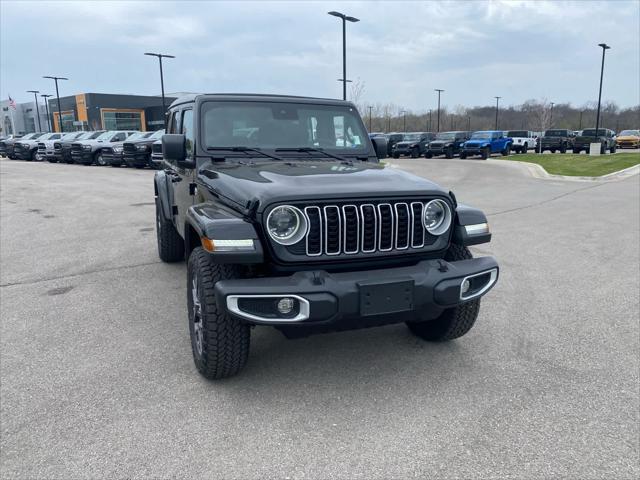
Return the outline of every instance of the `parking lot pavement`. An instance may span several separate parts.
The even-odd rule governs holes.
[[[214,384],[199,377],[192,363],[186,318],[184,265],[161,264],[156,255],[152,171],[30,163],[0,159],[1,322],[0,357],[1,478],[165,477],[298,478],[518,477],[633,478],[639,477],[639,252],[640,184],[638,176],[611,183],[582,183],[532,179],[506,165],[454,160],[400,160],[392,164],[434,179],[455,192],[459,201],[483,208],[489,214],[494,242],[473,249],[476,255],[495,254],[502,268],[498,285],[484,300],[479,320],[469,335],[447,344],[427,344],[411,336],[403,325],[290,340],[265,327],[255,329],[249,363],[240,376]]]

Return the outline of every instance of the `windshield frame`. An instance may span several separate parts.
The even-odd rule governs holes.
[[[493,131],[476,131],[478,132],[473,132],[470,137],[469,140],[489,140],[493,138]]]
[[[197,119],[196,143],[196,155],[210,157],[212,153],[211,149],[220,152],[225,152],[225,157],[237,158],[250,156],[245,152],[232,151],[234,147],[246,147],[274,154],[278,149],[278,155],[284,157],[293,157],[312,160],[318,157],[327,157],[319,152],[324,151],[343,156],[347,155],[356,156],[376,156],[372,153],[371,142],[368,132],[360,115],[355,107],[347,104],[342,105],[333,103],[298,101],[286,99],[270,100],[217,99],[207,97],[197,100],[195,107],[199,113],[193,116]],[[337,114],[344,112],[345,117],[350,115],[352,124],[358,131],[354,133],[360,138],[360,145],[352,147],[344,146],[325,146],[301,144],[294,147],[287,145],[275,145],[266,146],[258,144],[252,145],[245,144],[232,146],[218,145],[208,145],[206,139],[207,131],[206,116],[208,111],[216,105],[225,106],[229,104],[241,107],[250,106],[270,108],[274,105],[285,105],[304,110],[327,110]],[[312,153],[307,152],[303,155],[295,151],[297,147],[301,149],[310,148]],[[273,161],[266,157],[256,155],[254,159],[264,161]],[[282,148],[290,150],[282,152]]]

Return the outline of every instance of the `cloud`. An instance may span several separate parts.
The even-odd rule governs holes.
[[[333,96],[341,95],[341,33],[339,20],[325,13],[336,8],[362,20],[347,27],[348,77],[364,80],[366,102],[395,103],[414,110],[426,110],[435,104],[434,88],[445,88],[444,104],[489,105],[494,95],[502,95],[504,104],[518,104],[530,98],[545,98],[577,104],[592,101],[598,89],[600,55],[597,44],[605,40],[614,47],[608,52],[603,97],[624,106],[640,104],[639,3],[635,1],[605,2],[580,2],[495,0],[483,2],[203,2],[0,2],[0,94],[4,99],[9,92],[19,100],[29,100],[23,90],[51,88],[40,76],[50,73],[70,76],[63,93],[96,92],[158,94],[157,63],[141,55],[146,51],[160,51],[176,55],[176,59],[166,61],[165,80],[167,91],[247,91]]]

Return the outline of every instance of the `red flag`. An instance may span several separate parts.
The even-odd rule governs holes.
[[[13,109],[14,110],[16,110],[16,103],[9,95],[9,107]]]

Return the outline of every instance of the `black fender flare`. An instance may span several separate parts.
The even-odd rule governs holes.
[[[252,264],[259,264],[264,262],[264,254],[260,238],[253,224],[236,212],[225,207],[211,202],[199,203],[188,208],[186,216],[186,222],[200,238],[214,240],[253,240],[253,249],[237,251],[209,251],[217,263]],[[185,238],[185,244],[190,243],[189,239]]]
[[[159,203],[160,211],[165,221],[173,221],[172,208],[169,197],[170,179],[165,171],[156,171],[154,178],[154,190],[156,202]]]
[[[453,231],[452,243],[465,246],[487,243],[491,242],[491,232],[472,234],[467,233],[466,226],[488,223],[486,215],[481,210],[462,204],[458,204],[456,210],[455,221]]]

